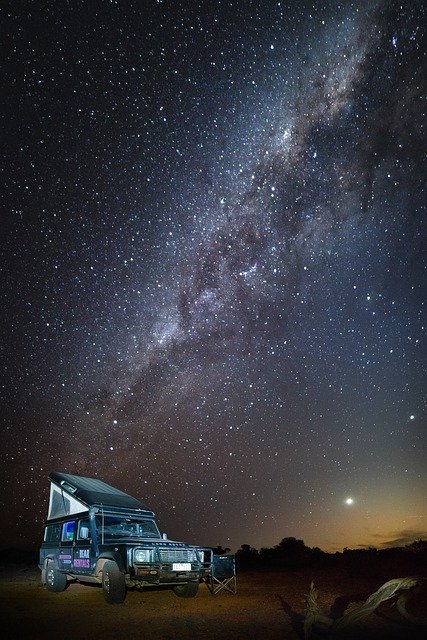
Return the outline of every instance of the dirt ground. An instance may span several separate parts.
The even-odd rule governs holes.
[[[313,579],[319,591],[319,603],[325,613],[338,617],[350,601],[361,603],[372,593],[382,585],[385,580],[374,576],[351,577],[345,572],[334,569],[273,572],[238,572],[236,595],[226,592],[213,596],[205,585],[201,583],[198,595],[190,599],[179,598],[170,589],[154,590],[129,590],[124,604],[112,605],[106,603],[100,587],[72,583],[63,593],[51,593],[41,586],[39,572],[36,567],[9,566],[0,570],[0,628],[5,639],[105,640],[125,638],[129,640],[298,640],[303,637],[302,624],[306,606],[305,596]],[[409,625],[389,603],[384,603],[370,619],[344,638],[391,640],[419,640],[426,637],[426,628]],[[427,597],[425,584],[409,603],[407,609],[413,614],[426,616]]]

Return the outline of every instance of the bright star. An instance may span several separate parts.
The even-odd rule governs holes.
[[[347,505],[351,505],[354,504],[354,499],[350,497],[348,497],[345,501],[345,502]]]

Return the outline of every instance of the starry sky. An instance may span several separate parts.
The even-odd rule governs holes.
[[[426,324],[425,129],[425,10],[421,1],[196,0],[190,4],[170,0],[2,2],[2,273],[2,391],[1,546],[39,544],[47,508],[50,470],[98,477],[143,500],[157,514],[160,528],[172,538],[207,545],[270,547],[289,535],[328,551],[368,545],[380,547],[406,543],[427,536],[426,473]]]

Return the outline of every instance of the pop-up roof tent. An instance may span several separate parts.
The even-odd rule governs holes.
[[[53,472],[48,475],[51,482],[48,520],[64,516],[89,511],[90,506],[111,507],[144,511],[146,515],[154,516],[153,512],[149,511],[141,501],[98,479],[63,473]]]

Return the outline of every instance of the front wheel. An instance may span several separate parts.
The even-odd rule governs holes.
[[[174,586],[173,589],[174,592],[177,596],[185,598],[195,597],[198,591],[199,586],[199,582],[187,582],[189,583]]]
[[[119,569],[118,565],[112,561],[108,561],[103,565],[102,576],[102,586],[105,599],[110,604],[121,603],[125,600],[126,592],[125,578],[123,573]]]
[[[60,592],[64,591],[67,585],[67,580],[66,575],[60,572],[56,567],[53,561],[50,561],[47,563],[45,577],[46,582],[46,586],[49,591],[56,592]]]

